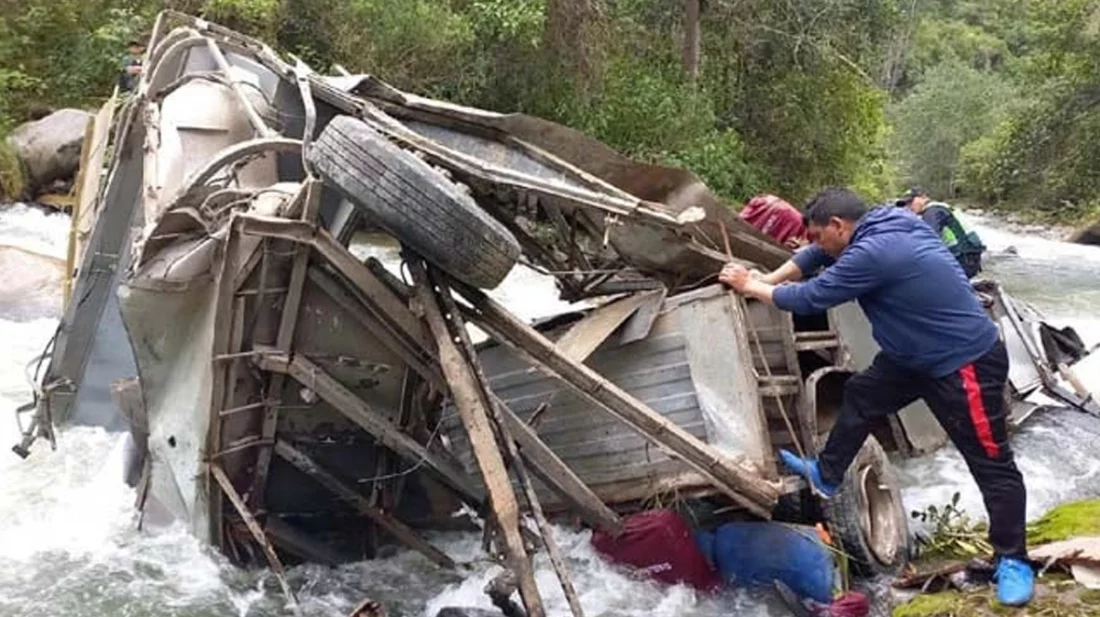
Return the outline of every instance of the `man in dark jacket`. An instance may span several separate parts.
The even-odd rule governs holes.
[[[912,187],[897,203],[898,206],[906,207],[925,221],[941,239],[959,263],[968,278],[972,278],[981,272],[981,258],[985,247],[975,232],[967,230],[955,215],[951,207],[947,203],[931,201],[924,187]]]
[[[139,82],[142,69],[143,57],[145,49],[144,44],[137,40],[130,40],[127,45],[127,52],[120,61],[120,71],[118,77],[118,85],[120,90],[124,92],[130,92],[134,90]]]
[[[871,210],[851,191],[831,188],[816,195],[803,211],[814,243],[794,255],[792,259],[769,275],[755,275],[735,263],[725,266],[719,279],[739,292],[796,313],[817,313],[856,299],[870,321],[874,337],[881,348],[869,368],[847,379],[842,412],[817,460],[804,459],[784,450],[780,454],[786,466],[806,477],[817,492],[828,498],[837,493],[847,470],[870,433],[871,423],[922,397],[962,455],[980,489],[989,516],[991,542],[997,553],[998,600],[1005,605],[1024,605],[1032,598],[1034,582],[1025,547],[1025,488],[1008,443],[1004,394],[1009,362],[997,328],[983,310],[957,262],[929,226],[905,209],[890,207]],[[796,282],[822,269],[821,273],[806,282]]]

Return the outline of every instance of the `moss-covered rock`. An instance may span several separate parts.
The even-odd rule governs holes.
[[[1038,520],[1028,526],[1028,545],[1033,546],[1083,536],[1095,536],[1100,535],[1100,499],[1091,499],[1060,505],[1051,510]]]
[[[918,596],[909,602],[894,609],[892,617],[994,617],[998,616],[1089,617],[1100,617],[1100,592],[1083,589],[1071,580],[1051,580],[1037,586],[1035,599],[1026,608],[1016,608],[1001,606],[995,601],[995,592],[991,587],[965,593],[954,591]]]
[[[1015,609],[998,605],[995,600],[995,589],[989,587],[967,592],[952,591],[921,595],[894,609],[892,617],[990,617],[998,615],[1041,615],[1045,617],[1100,617],[1100,591],[1083,589],[1068,574],[1048,573],[1037,586],[1035,600],[1025,609]],[[1028,525],[1028,545],[1032,547],[1075,537],[1100,535],[1100,498],[1069,503],[1055,507],[1039,519]],[[922,570],[933,570],[942,556],[931,555],[917,564]],[[984,533],[984,529],[973,527],[967,533]]]
[[[985,594],[976,594],[969,596],[954,592],[943,592],[934,594],[921,595],[893,610],[892,617],[948,617],[972,615],[990,606]]]

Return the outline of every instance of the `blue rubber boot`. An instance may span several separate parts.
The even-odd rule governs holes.
[[[786,467],[792,471],[806,478],[814,491],[826,498],[833,497],[839,489],[838,485],[827,485],[822,478],[817,460],[804,459],[789,451],[780,449],[779,453],[780,458]]]
[[[1016,607],[1025,605],[1032,599],[1034,591],[1034,571],[1028,563],[1020,559],[1004,557],[1000,559],[994,578],[997,585],[997,597],[999,604]]]

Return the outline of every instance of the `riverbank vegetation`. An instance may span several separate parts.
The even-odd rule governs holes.
[[[985,525],[971,521],[964,512],[958,509],[958,494],[947,504],[912,513],[914,518],[919,520],[925,532],[918,535],[921,550],[918,560],[912,564],[915,572],[953,571],[945,566],[955,562],[961,564],[976,558],[988,559],[993,552],[986,539],[987,529]],[[995,590],[990,586],[975,586],[965,591],[953,590],[917,595],[893,610],[892,617],[980,617],[1021,614],[1025,612],[999,606],[995,600]],[[1085,588],[1056,565],[1040,577],[1035,598],[1025,614],[1059,617],[1100,617],[1100,591]],[[1027,544],[1031,550],[1050,543],[1077,538],[1100,536],[1100,498],[1060,504],[1027,526]]]
[[[325,71],[338,63],[354,72],[368,72],[414,92],[501,111],[522,111],[571,125],[638,159],[688,166],[734,205],[761,191],[776,192],[798,202],[826,184],[849,184],[875,200],[890,198],[911,182],[924,183],[939,196],[1069,222],[1100,206],[1100,175],[1091,166],[1100,149],[1100,14],[1093,0],[757,0],[403,0],[56,0],[0,1],[0,132],[44,108],[94,105],[111,92],[126,40],[147,35],[157,10],[167,7],[198,14],[261,38]]]

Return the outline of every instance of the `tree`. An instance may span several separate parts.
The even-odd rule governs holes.
[[[558,64],[563,70],[573,73],[583,88],[596,79],[602,65],[603,29],[604,12],[600,0],[547,0],[544,39],[545,48],[556,59]]]
[[[1014,98],[1012,88],[1005,78],[958,63],[943,63],[927,71],[922,82],[914,88],[911,94],[891,110],[895,128],[893,143],[908,181],[924,185],[935,192],[949,197],[955,195],[961,152],[967,144],[992,131],[1006,113],[1005,102]]]
[[[700,65],[700,0],[685,0],[684,41],[683,59],[684,73],[690,80],[695,81],[698,77]]]

